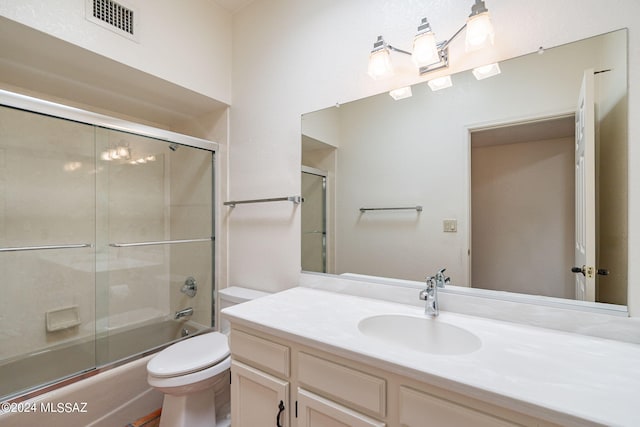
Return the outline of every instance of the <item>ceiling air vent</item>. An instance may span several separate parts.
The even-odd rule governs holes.
[[[137,27],[134,20],[137,15],[135,8],[126,6],[121,3],[110,0],[86,0],[86,19],[125,37],[137,41]]]

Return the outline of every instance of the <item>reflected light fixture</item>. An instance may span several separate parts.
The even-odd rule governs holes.
[[[477,50],[493,44],[494,40],[494,32],[488,10],[483,0],[476,0],[466,23],[450,38],[441,42],[437,42],[430,25],[426,18],[422,18],[413,42],[412,53],[395,47],[385,42],[382,36],[378,36],[369,57],[368,74],[375,79],[381,79],[393,75],[393,68],[390,55],[391,51],[410,55],[420,74],[423,75],[432,71],[448,67],[449,63],[448,46],[455,39],[466,29],[466,38],[465,47],[467,51]]]
[[[400,88],[390,91],[389,94],[394,100],[398,100],[411,97],[412,95],[412,90],[410,86]]]
[[[481,80],[500,74],[501,72],[500,68],[498,63],[493,63],[487,65],[475,68],[472,71],[473,75],[475,76],[477,80]]]
[[[452,85],[452,81],[451,76],[447,75],[442,77],[441,77],[430,80],[427,83],[429,87],[430,87],[432,91],[436,91],[451,87]]]

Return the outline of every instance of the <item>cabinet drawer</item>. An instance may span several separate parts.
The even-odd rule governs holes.
[[[324,398],[302,389],[298,389],[298,426],[311,427],[321,426],[324,427],[386,427],[385,423],[368,417]]]
[[[275,343],[266,339],[237,330],[233,329],[230,335],[230,346],[231,352],[234,356],[266,371],[281,375],[288,378],[290,374],[290,351],[289,347]]]
[[[382,379],[339,364],[301,352],[298,356],[298,379],[300,384],[317,393],[343,402],[349,406],[359,410],[364,410],[377,416],[384,417],[386,413],[386,381]]]
[[[423,427],[428,420],[429,425],[444,427],[472,426],[477,427],[514,427],[519,425],[464,406],[461,406],[454,403],[429,394],[401,386],[399,399],[400,427]]]

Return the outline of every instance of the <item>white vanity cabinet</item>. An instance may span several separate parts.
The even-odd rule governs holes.
[[[290,371],[290,351],[289,347],[255,335],[237,330],[232,330],[230,338],[230,345],[232,354],[231,377],[231,397],[232,403],[231,412],[234,427],[276,426],[281,427],[290,426],[290,385],[289,381]]]
[[[232,392],[231,396],[232,402],[232,415],[233,425],[241,427],[280,425],[282,427],[290,425],[288,421],[289,389],[289,383],[234,360],[231,367],[232,377],[231,376]],[[273,419],[272,424],[267,421]]]
[[[537,419],[440,388],[431,386],[420,381],[371,366],[354,358],[345,358],[307,346],[293,340],[287,340],[232,322],[230,341],[232,357],[232,418],[234,427],[276,426],[309,427],[387,427],[464,426],[471,425],[479,427],[534,426],[551,426],[555,425]]]

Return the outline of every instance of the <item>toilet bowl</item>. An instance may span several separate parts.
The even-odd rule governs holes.
[[[230,369],[231,361],[228,343],[228,324],[222,324],[220,330],[225,333],[211,332],[185,339],[174,344],[161,351],[147,363],[147,380],[150,386],[164,393],[164,397],[159,427],[221,427],[230,425],[228,403],[221,414],[215,414],[221,407],[221,397],[228,402],[230,399]],[[220,290],[220,305],[224,307],[237,304],[267,295],[267,293],[244,288],[232,287]]]
[[[210,332],[181,341],[166,348],[153,357],[147,365],[147,378],[149,385],[164,393],[164,398],[160,423],[160,427],[207,427],[216,426],[216,394],[229,386],[230,355],[227,336],[217,332]]]

